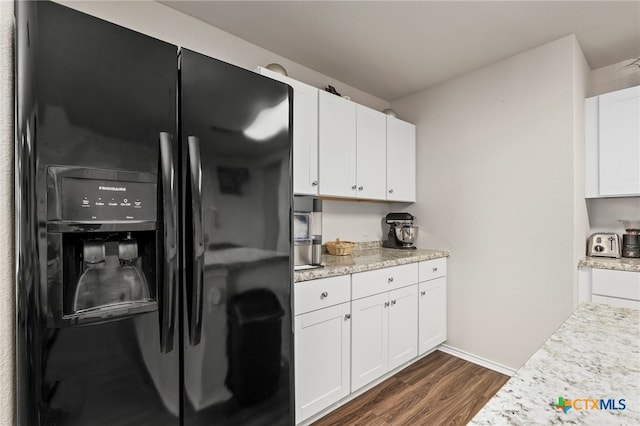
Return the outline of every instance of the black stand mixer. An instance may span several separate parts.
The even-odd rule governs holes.
[[[383,247],[387,248],[404,249],[417,249],[414,245],[418,232],[418,227],[413,225],[413,223],[416,218],[409,213],[388,213],[385,218],[386,223],[390,225],[387,241],[383,242]]]

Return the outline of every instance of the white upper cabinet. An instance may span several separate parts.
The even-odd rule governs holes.
[[[387,190],[386,199],[392,201],[415,202],[416,198],[416,156],[415,133],[415,125],[403,121],[391,116],[387,116],[387,152],[386,150]]]
[[[356,110],[356,155],[357,159],[356,170],[357,198],[385,200],[386,194],[386,137],[387,116],[383,113],[361,105],[357,105]]]
[[[640,86],[638,86],[586,99],[585,109],[585,198],[626,196],[640,196]]]
[[[308,195],[318,195],[318,89],[259,66],[258,73],[290,85],[294,89],[293,106],[293,190],[295,194]]]
[[[320,176],[319,195],[354,198],[357,194],[356,175],[356,104],[348,100],[319,89],[318,96],[319,178]]]

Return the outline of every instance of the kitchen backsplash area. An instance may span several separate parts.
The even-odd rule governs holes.
[[[595,198],[586,200],[591,233],[600,232],[614,232],[620,234],[625,232],[623,227],[619,220],[640,220],[640,197],[622,197],[618,198]]]
[[[412,212],[412,203],[392,203],[345,200],[323,200],[323,238],[324,242],[338,239],[357,242],[386,240],[388,228],[384,220],[387,213],[405,211]],[[418,217],[417,226],[422,226]]]

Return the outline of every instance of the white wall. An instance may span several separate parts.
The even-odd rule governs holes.
[[[13,76],[13,2],[0,1],[0,143],[2,147],[0,151],[0,249],[4,254],[0,259],[0,382],[3,386],[0,390],[0,424],[5,425],[14,424],[14,370],[15,348],[14,342],[15,314],[15,290],[13,244],[13,234],[14,226],[13,222],[14,206],[13,185],[14,181],[13,174],[14,157],[13,152],[14,141]]]
[[[416,211],[428,230],[419,234],[418,245],[427,234],[434,245],[451,250],[448,269],[448,345],[512,368],[518,368],[538,348],[572,311],[574,302],[576,259],[574,253],[575,240],[574,157],[576,125],[574,78],[577,42],[570,36],[485,67],[427,90],[392,103],[392,108],[417,125],[418,201]]]

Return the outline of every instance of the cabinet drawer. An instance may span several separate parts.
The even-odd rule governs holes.
[[[596,295],[615,297],[633,300],[640,301],[640,273],[625,271],[617,271],[598,269],[592,269],[592,293]]]
[[[418,283],[418,263],[408,264],[352,274],[352,298],[357,299],[403,287],[409,285]]]
[[[447,260],[445,256],[444,258],[440,258],[426,261],[419,262],[419,281],[422,282],[437,278],[446,276],[446,264]]]
[[[299,315],[308,312],[346,302],[350,301],[350,275],[326,278],[296,283],[294,287],[294,311],[295,315]]]

